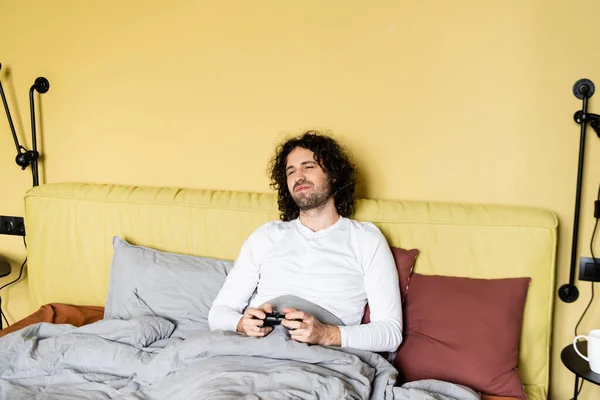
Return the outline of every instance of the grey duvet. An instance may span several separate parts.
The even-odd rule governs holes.
[[[216,399],[384,399],[407,400],[479,400],[478,394],[467,388],[447,382],[433,381],[412,382],[401,387],[395,387],[397,372],[389,362],[375,353],[345,348],[306,345],[291,340],[285,328],[279,326],[268,336],[260,339],[250,338],[231,332],[190,332],[185,339],[173,337],[174,325],[161,317],[138,317],[128,320],[103,320],[78,328],[69,325],[35,324],[0,338],[0,399],[50,399],[63,400],[80,399],[165,400]]]

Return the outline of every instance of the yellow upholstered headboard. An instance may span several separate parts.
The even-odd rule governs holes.
[[[112,237],[117,234],[130,242],[166,251],[234,260],[242,243],[253,230],[263,223],[278,218],[276,195],[270,194],[171,188],[159,188],[93,184],[63,183],[45,185],[31,189],[26,195],[25,221],[28,247],[28,277],[29,295],[34,307],[53,302],[87,305],[104,305],[107,292],[112,254]],[[495,206],[361,199],[357,205],[354,219],[374,222],[382,231],[392,246],[421,249],[415,269],[420,273],[485,278],[516,277],[529,276],[533,280],[528,292],[522,335],[519,370],[530,399],[545,398],[548,388],[557,226],[557,219],[553,212],[523,207]]]

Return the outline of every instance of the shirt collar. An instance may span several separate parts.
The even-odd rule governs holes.
[[[344,223],[344,222],[347,219],[341,216],[340,215],[338,219],[335,223],[328,227],[315,232],[309,228],[302,224],[299,217],[294,220],[296,226],[300,233],[304,236],[308,238],[314,238],[324,236],[331,232]]]

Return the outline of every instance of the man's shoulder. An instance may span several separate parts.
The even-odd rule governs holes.
[[[257,228],[257,231],[269,232],[270,231],[278,231],[290,229],[293,225],[293,221],[274,220],[264,223]]]
[[[374,223],[367,221],[358,221],[353,219],[347,218],[350,228],[360,234],[367,235],[365,236],[379,237],[382,235],[381,231]]]
[[[276,236],[289,230],[293,226],[291,221],[273,220],[262,224],[257,228],[250,234],[250,238],[262,238]]]
[[[383,243],[387,243],[387,240],[382,232],[373,222],[363,221],[359,221],[351,219],[348,219],[350,228],[354,236],[358,239],[358,243],[360,243],[361,247],[377,247]]]

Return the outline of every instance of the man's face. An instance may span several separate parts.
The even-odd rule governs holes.
[[[313,152],[301,147],[296,147],[287,157],[286,169],[288,189],[299,208],[303,211],[309,210],[322,206],[328,201],[332,194],[331,184],[327,175],[320,165],[315,161]]]

